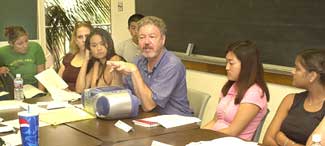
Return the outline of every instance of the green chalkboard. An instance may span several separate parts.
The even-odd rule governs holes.
[[[314,48],[325,48],[325,0],[136,0],[136,12],[146,15],[154,15],[163,18],[167,24],[167,36],[166,45],[169,50],[181,52],[186,52],[188,43],[194,43],[195,47],[193,53],[203,55],[221,57],[225,57],[225,46],[231,42],[239,40],[251,40],[256,42],[260,49],[263,63],[285,66],[293,66],[296,53],[303,49]]]
[[[38,38],[38,29],[37,5],[37,0],[1,0],[0,17],[0,41],[7,41],[7,38],[5,38],[4,33],[4,29],[6,26],[15,25],[23,26],[29,34],[29,38],[33,40]]]

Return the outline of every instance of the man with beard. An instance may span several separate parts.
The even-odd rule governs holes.
[[[163,20],[154,16],[147,16],[138,21],[138,40],[140,49],[142,54],[134,63],[136,64],[119,61],[108,61],[107,64],[112,66],[112,70],[119,71],[127,75],[126,80],[127,85],[140,100],[144,111],[156,111],[162,114],[175,114],[188,116],[192,116],[187,96],[186,75],[185,68],[180,59],[166,49],[164,45],[166,38],[166,26]]]

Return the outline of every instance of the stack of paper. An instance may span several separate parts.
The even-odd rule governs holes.
[[[155,122],[152,122],[145,119],[139,119],[131,121],[136,125],[137,125],[145,127],[154,127],[159,126],[159,123]]]
[[[42,121],[52,125],[56,125],[64,123],[76,121],[90,119],[95,118],[95,117],[80,109],[73,107],[67,107],[69,108],[65,108],[50,110],[46,113],[42,113],[39,115],[40,121]]]

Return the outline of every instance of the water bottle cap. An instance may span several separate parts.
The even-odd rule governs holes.
[[[21,76],[21,74],[16,74],[16,78],[20,78]]]
[[[319,134],[314,134],[312,137],[312,141],[315,142],[320,142],[321,140],[321,135]]]

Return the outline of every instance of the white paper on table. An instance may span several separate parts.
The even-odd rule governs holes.
[[[7,126],[4,126],[0,127],[0,133],[6,132],[15,131],[15,129],[11,126],[5,125]]]
[[[2,122],[1,124],[13,127],[19,129],[20,128],[19,121],[18,119],[14,119],[16,120],[11,120]],[[39,120],[39,127],[44,127],[50,125],[50,124],[43,122]]]
[[[5,143],[10,145],[11,146],[22,145],[21,136],[20,132],[16,132],[18,133],[8,134],[10,135],[1,136],[1,137],[5,142]]]
[[[187,146],[217,146],[215,145],[220,146],[227,146],[234,145],[238,146],[236,145],[245,146],[255,146],[259,145],[255,142],[251,142],[245,141],[239,138],[233,137],[221,137],[223,138],[219,138],[209,141],[192,142],[186,145]]]
[[[35,76],[35,77],[48,91],[53,88],[60,89],[66,89],[68,86],[66,82],[56,73],[54,69],[50,68],[49,68],[36,75]]]
[[[151,146],[173,146],[171,145],[157,141],[153,140],[151,144]]]
[[[189,124],[198,122],[202,121],[200,119],[196,117],[192,117],[177,115],[162,115],[153,117],[143,119],[145,120],[155,122],[157,122],[161,125],[166,128],[170,128],[180,126]]]
[[[16,109],[20,108],[21,106],[22,105],[27,104],[22,102],[23,101],[11,100],[3,100],[5,101],[0,101],[0,110]]]
[[[41,94],[43,93],[44,95],[44,92],[33,86],[29,84],[25,84],[23,87],[23,91],[25,98],[29,99],[30,98],[34,97],[36,95]]]
[[[9,94],[9,92],[3,91],[1,91],[0,94],[0,96],[3,96]]]
[[[49,111],[47,109],[40,107],[36,104],[27,104],[27,103],[23,105],[20,106],[25,110],[29,110],[30,112],[37,113],[43,113]]]
[[[75,107],[67,102],[55,101],[51,101],[53,102],[49,102],[48,106],[47,104],[47,109],[49,110],[61,108],[71,107]]]

